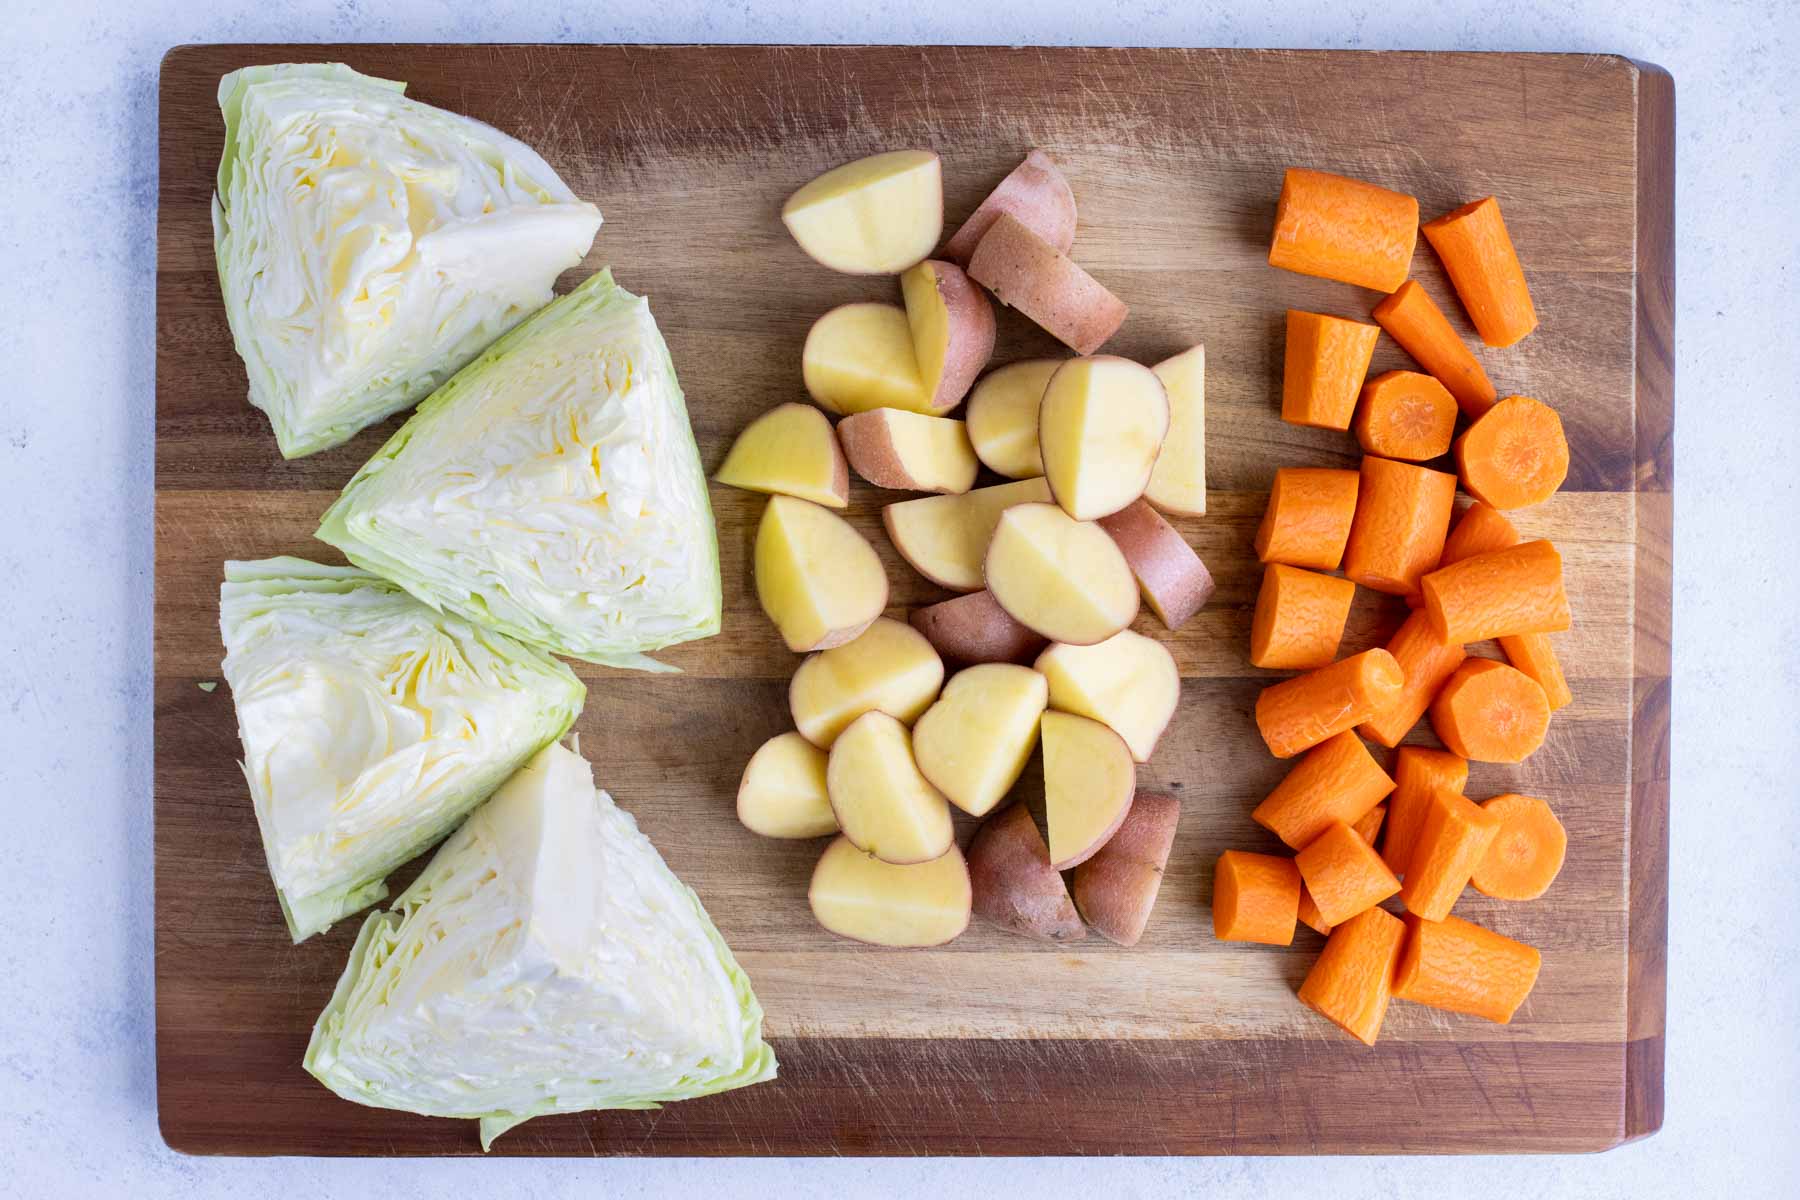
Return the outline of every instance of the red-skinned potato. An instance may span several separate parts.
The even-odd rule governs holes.
[[[783,206],[781,218],[803,251],[823,265],[849,274],[898,274],[926,257],[942,233],[943,216],[941,163],[937,154],[922,150],[901,150],[865,157],[827,171],[794,192]]]
[[[966,264],[982,237],[1002,213],[1011,215],[1064,255],[1071,247],[1077,224],[1076,202],[1066,178],[1051,158],[1041,150],[1035,149],[987,196],[944,246],[944,258]]]
[[[827,754],[791,730],[772,738],[757,750],[746,766],[737,796],[737,815],[744,826],[759,835],[775,838],[814,838],[838,832],[838,824],[830,807],[826,787]]]
[[[1051,866],[1048,848],[1026,804],[1017,803],[987,819],[977,832],[967,852],[975,913],[1009,932],[1050,942],[1081,940],[1087,932],[1060,873]]]
[[[803,652],[841,646],[859,636],[881,613],[887,604],[888,582],[878,554],[856,530],[829,509],[779,493],[769,499],[758,527],[753,556],[755,585],[759,601],[791,650]]]
[[[1118,830],[1095,855],[1075,869],[1073,888],[1074,901],[1082,917],[1103,936],[1120,945],[1130,947],[1139,941],[1151,915],[1174,839],[1181,806],[1174,797],[1159,793],[1138,793]]]
[[[984,577],[992,596],[1017,622],[1054,641],[1084,646],[1104,641],[1129,626],[1139,611],[1139,590],[1121,551],[1103,529],[1091,522],[1076,521],[1055,504],[1021,504],[1005,510],[997,524],[984,561]]]
[[[1124,821],[1135,795],[1136,777],[1131,752],[1120,735],[1094,719],[1048,710],[1040,719],[1040,738],[1043,757],[1048,844],[1052,865],[1058,870],[1070,869],[1089,859],[1103,847]]]
[[[1001,213],[983,236],[971,256],[968,274],[991,291],[1001,303],[1013,307],[1081,355],[1092,354],[1114,334],[1127,318],[1127,306],[1084,270],[1010,214]]]
[[[1049,680],[1051,708],[1092,718],[1106,724],[1125,740],[1137,762],[1147,762],[1178,707],[1180,690],[1179,670],[1171,653],[1162,643],[1128,629],[1099,644],[1088,646],[1053,644],[1038,657],[1034,667]]]
[[[1176,529],[1141,498],[1124,509],[1098,521],[1121,549],[1146,601],[1168,629],[1176,630],[1202,608],[1214,591],[1214,583],[1204,563]]]
[[[1162,511],[1189,516],[1205,515],[1206,506],[1205,415],[1205,355],[1203,346],[1196,345],[1152,367],[1166,389],[1170,410],[1170,425],[1143,497]]]
[[[967,664],[995,662],[1022,663],[1034,658],[1045,646],[1047,639],[1025,627],[1004,611],[984,589],[912,611],[910,621],[945,659]]]
[[[833,743],[827,762],[827,791],[832,811],[844,836],[865,852],[890,863],[905,865],[936,859],[954,846],[954,831],[948,801],[919,771],[913,756],[910,732],[899,720],[879,711],[871,711],[854,720]]]
[[[879,488],[951,494],[968,492],[980,468],[962,421],[882,407],[845,417],[837,426],[837,435],[848,462],[864,480]]]
[[[887,863],[863,853],[846,837],[840,836],[828,846],[815,868],[808,893],[809,904],[818,922],[829,931],[868,944],[895,947],[938,946],[954,939],[966,929],[971,911],[972,892],[967,861],[954,844],[939,858],[918,864],[900,865]]]
[[[992,355],[997,331],[991,302],[957,264],[929,259],[903,273],[900,281],[920,379],[927,394],[930,412],[945,412],[959,404]]]
[[[812,405],[790,402],[775,407],[748,425],[735,441],[714,478],[720,483],[750,491],[787,494],[831,508],[845,508],[848,501],[848,472],[845,458],[826,416]]]
[[[983,558],[1001,515],[1007,508],[1026,502],[1049,502],[1049,486],[1040,478],[974,489],[961,495],[928,496],[889,504],[883,508],[883,524],[895,549],[923,577],[952,591],[973,592],[983,588]]]
[[[1045,474],[1038,439],[1039,405],[1048,382],[1066,359],[1027,359],[1003,365],[988,373],[976,384],[967,401],[964,416],[972,446],[980,461],[998,474],[1013,479],[1027,479]]]
[[[1169,426],[1170,412],[1165,386],[1153,371],[1129,360],[1111,355],[1073,359],[1061,366],[1048,382],[1039,407],[1039,446],[1047,480],[1058,503],[1076,520],[1095,520],[1119,511],[1143,494]]]

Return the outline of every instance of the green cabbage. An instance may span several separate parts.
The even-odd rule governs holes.
[[[364,76],[341,64],[289,64],[246,68],[222,77],[218,95],[226,132],[212,209],[217,263],[230,328],[249,377],[249,402],[269,414],[282,455],[292,458],[327,448],[426,395],[499,336],[551,299],[555,277],[584,258],[602,221],[597,207],[579,200],[540,156],[520,142],[480,122],[406,99],[403,84]]]
[[[773,1079],[777,1062],[761,1035],[762,1011],[745,976],[694,893],[676,878],[632,818],[595,787],[591,768],[579,754],[555,744],[543,750],[452,836],[389,911],[368,916],[329,1003],[313,1027],[305,1068],[335,1093],[356,1103],[442,1117],[479,1118],[484,1150],[503,1131],[534,1116],[602,1109],[640,1109]]]
[[[711,635],[719,629],[721,597],[717,544],[704,476],[675,371],[646,300],[622,290],[604,270],[553,303],[502,339],[432,395],[356,475],[324,516],[316,536],[342,550],[350,560],[402,585],[424,602],[558,653],[609,665],[669,670],[641,652]]]
[[[324,566],[291,557],[227,563],[220,595],[220,626],[227,653],[222,668],[235,704],[247,779],[271,873],[291,933],[296,943],[388,895],[383,876],[438,841],[534,754],[564,734],[582,707],[586,690],[564,664],[499,634],[430,610],[393,584],[352,568]]]

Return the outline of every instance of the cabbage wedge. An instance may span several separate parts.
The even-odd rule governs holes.
[[[227,562],[220,597],[220,626],[227,653],[221,669],[231,688],[244,755],[243,764],[270,870],[291,935],[298,942],[388,895],[383,876],[436,843],[543,747],[563,735],[582,707],[586,690],[564,663],[493,632],[432,611],[396,586],[359,570],[279,557],[258,562]]]
[[[212,205],[217,265],[232,335],[249,376],[249,401],[269,415],[281,453],[289,459],[325,449],[422,398],[503,333],[550,300],[555,278],[585,256],[602,221],[597,207],[580,200],[530,147],[480,122],[404,98],[404,84],[365,76],[339,63],[247,67],[222,77],[218,95],[226,136]]]
[[[431,396],[359,472],[323,517],[316,536],[342,550],[351,561],[398,583],[424,602],[559,654],[615,666],[671,670],[642,652],[714,634],[720,626],[721,591],[717,542],[704,476],[675,370],[646,300],[622,289],[603,270],[508,334]]]
[[[605,1109],[642,1109],[773,1079],[777,1062],[761,1035],[762,1011],[747,979],[693,892],[677,879],[631,817],[595,786],[590,765],[577,753],[554,744],[545,748],[449,839],[390,911],[368,916],[330,1001],[315,1025],[305,1058],[305,1068],[334,1093],[361,1104],[436,1116],[480,1119],[483,1149],[508,1128],[538,1115]]]

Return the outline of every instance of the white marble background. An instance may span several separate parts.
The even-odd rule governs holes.
[[[1795,0],[1453,0],[1421,5],[1322,0],[1287,5],[936,0],[761,4],[678,0],[585,6],[513,0],[319,0],[232,5],[221,0],[15,0],[0,17],[0,784],[0,1195],[161,1197],[463,1194],[535,1196],[862,1196],[912,1191],[1113,1197],[1298,1191],[1328,1197],[1792,1197],[1800,1194],[1800,952],[1800,512],[1796,318],[1800,311],[1800,7]],[[1014,42],[1621,52],[1667,66],[1678,82],[1679,150],[1676,671],[1667,1122],[1659,1136],[1599,1157],[1518,1159],[979,1161],[444,1161],[200,1160],[173,1155],[156,1134],[151,1003],[150,663],[153,247],[158,59],[176,42],[264,40]]]

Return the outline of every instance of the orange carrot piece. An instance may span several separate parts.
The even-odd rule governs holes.
[[[1371,846],[1375,845],[1387,811],[1386,805],[1377,805],[1351,826],[1358,836]]]
[[[1430,921],[1440,921],[1448,915],[1500,829],[1501,819],[1457,793],[1443,788],[1432,795],[1421,824],[1400,895],[1408,910]]]
[[[1445,640],[1464,644],[1516,634],[1557,632],[1570,627],[1570,610],[1564,586],[1561,556],[1550,541],[1539,540],[1476,555],[1424,575],[1419,583],[1434,631]]]
[[[1497,642],[1510,663],[1540,685],[1545,692],[1550,710],[1554,712],[1572,702],[1573,696],[1562,667],[1557,657],[1549,635],[1542,633],[1501,636]]]
[[[1458,409],[1455,398],[1431,375],[1408,371],[1387,371],[1363,384],[1353,427],[1361,447],[1369,454],[1409,461],[1423,461],[1446,454],[1451,446]]]
[[[1569,451],[1561,420],[1555,410],[1530,396],[1508,396],[1480,415],[1455,443],[1455,457],[1464,491],[1496,508],[1510,510],[1540,503],[1554,495],[1566,478],[1569,466]]]
[[[1332,926],[1324,921],[1310,895],[1302,883],[1298,913],[1298,921],[1323,935],[1329,935],[1332,931]]]
[[[1454,508],[1456,477],[1408,463],[1366,455],[1362,462],[1356,511],[1343,557],[1345,577],[1374,590],[1404,596],[1418,591],[1422,576],[1437,568]]]
[[[1401,667],[1405,681],[1400,692],[1389,706],[1358,727],[1358,731],[1363,737],[1389,748],[1396,746],[1419,721],[1446,680],[1462,663],[1466,656],[1463,645],[1442,641],[1431,627],[1427,614],[1419,610],[1411,614],[1390,639],[1386,647]]]
[[[1344,732],[1330,738],[1306,754],[1252,813],[1253,820],[1276,834],[1291,848],[1298,849],[1310,843],[1334,822],[1356,823],[1395,789],[1395,781],[1388,776],[1354,733]]]
[[[1437,923],[1409,913],[1405,921],[1407,937],[1395,970],[1393,996],[1440,1009],[1482,1017],[1500,1024],[1507,1024],[1533,988],[1542,964],[1539,950],[1452,915]]]
[[[1509,793],[1484,801],[1481,808],[1499,817],[1503,823],[1484,857],[1472,873],[1470,883],[1480,892],[1496,899],[1521,901],[1542,897],[1559,873],[1566,856],[1567,831],[1546,802],[1538,798]]]
[[[1309,749],[1335,735],[1350,730],[1390,704],[1405,681],[1399,665],[1385,649],[1376,648],[1335,662],[1328,666],[1264,688],[1258,697],[1254,715],[1259,731],[1274,757],[1285,759]]]
[[[1415,198],[1354,179],[1303,168],[1287,169],[1277,206],[1269,265],[1295,272],[1354,284],[1390,293],[1406,279],[1418,235],[1418,204]]]
[[[1286,946],[1292,943],[1299,907],[1301,877],[1293,859],[1233,850],[1222,853],[1215,868],[1212,909],[1215,935],[1219,940],[1244,941]]]
[[[1440,790],[1461,794],[1466,786],[1469,769],[1467,761],[1451,753],[1419,746],[1402,746],[1396,754],[1393,772],[1395,787],[1388,800],[1389,817],[1381,849],[1384,861],[1396,875],[1406,875],[1431,798]]]
[[[1355,512],[1361,477],[1357,471],[1317,468],[1282,468],[1277,471],[1265,513],[1253,543],[1260,561],[1321,570],[1335,570],[1340,564]]]
[[[1349,428],[1380,330],[1377,326],[1332,316],[1290,309],[1287,313],[1287,326],[1281,418],[1291,424],[1340,430]]]
[[[1336,821],[1297,854],[1294,861],[1323,921],[1334,927],[1401,891],[1401,883],[1386,866],[1374,848],[1349,825]]]
[[[1542,746],[1550,721],[1549,701],[1540,685],[1517,669],[1489,658],[1466,659],[1450,676],[1430,706],[1432,727],[1446,747],[1463,758],[1481,762],[1520,763]]]
[[[1279,564],[1267,566],[1253,614],[1250,659],[1253,666],[1270,669],[1309,670],[1333,663],[1356,590],[1351,581]]]
[[[1333,928],[1322,952],[1299,989],[1299,1000],[1371,1047],[1377,1039],[1392,993],[1393,976],[1406,938],[1406,923],[1376,906]]]
[[[1439,564],[1439,569],[1476,555],[1509,548],[1520,543],[1520,536],[1508,518],[1491,505],[1477,499],[1456,520],[1446,540]]]
[[[1415,280],[1408,280],[1372,310],[1375,321],[1429,373],[1438,379],[1456,399],[1463,412],[1474,419],[1494,405],[1498,393],[1481,366],[1431,298]]]
[[[1524,275],[1495,198],[1491,196],[1465,205],[1424,224],[1423,232],[1442,262],[1458,296],[1483,341],[1491,347],[1511,346],[1532,332],[1539,324]]]

